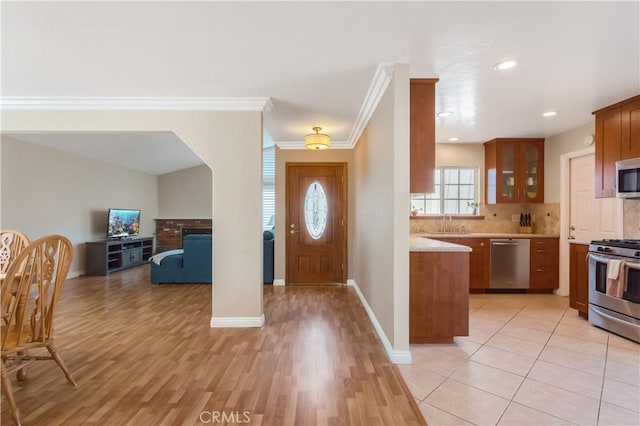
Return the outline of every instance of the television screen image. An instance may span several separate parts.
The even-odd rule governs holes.
[[[107,237],[110,238],[119,238],[133,236],[137,236],[139,232],[140,210],[124,209],[109,209]]]

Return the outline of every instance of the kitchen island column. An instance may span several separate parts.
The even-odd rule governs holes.
[[[469,330],[469,259],[471,248],[417,236],[410,236],[410,343],[453,343],[453,336],[468,336]]]

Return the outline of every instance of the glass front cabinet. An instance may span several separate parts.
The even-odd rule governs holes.
[[[538,138],[501,138],[489,141],[484,144],[485,150],[485,195],[487,204],[506,203],[544,203],[544,139]]]

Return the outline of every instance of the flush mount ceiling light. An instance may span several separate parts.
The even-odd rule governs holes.
[[[448,117],[453,115],[453,112],[451,111],[444,111],[437,113],[437,116],[440,117]]]
[[[544,117],[551,117],[556,115],[558,113],[555,111],[547,111],[549,112],[545,112],[541,115]]]
[[[505,61],[501,61],[496,64],[495,63],[494,69],[502,71],[514,68],[517,64],[517,61],[513,60],[503,60]]]
[[[330,139],[329,135],[318,133],[323,129],[320,127],[315,127],[311,128],[316,132],[305,136],[305,147],[308,149],[317,150],[328,149],[330,145]]]
[[[452,137],[448,139],[448,141],[453,142],[455,142],[459,140],[460,139],[456,137]]]

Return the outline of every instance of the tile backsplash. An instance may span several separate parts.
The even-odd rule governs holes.
[[[625,199],[624,202],[624,238],[629,239],[640,239],[640,199]]]
[[[460,230],[463,225],[465,232],[490,233],[519,233],[519,222],[512,222],[512,215],[518,215],[522,212],[527,212],[534,216],[533,233],[560,235],[560,203],[546,203],[544,204],[516,204],[480,205],[480,214],[485,218],[481,220],[455,220],[452,224],[455,230]],[[625,199],[623,214],[624,219],[623,238],[632,239],[640,239],[640,199]],[[441,220],[413,218],[410,222],[410,233],[440,232],[443,224]]]
[[[535,217],[532,225],[534,233],[559,235],[560,221],[560,203],[547,203],[545,204],[508,204],[490,205],[480,204],[480,214],[485,218],[481,220],[453,220],[453,228],[459,230],[463,225],[465,232],[490,233],[519,233],[519,221],[512,222],[512,214],[519,217],[520,213],[529,213]],[[441,230],[442,224],[441,220],[413,218],[410,222],[410,233],[437,232]]]

